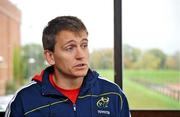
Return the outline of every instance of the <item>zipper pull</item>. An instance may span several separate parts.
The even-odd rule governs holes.
[[[73,110],[76,111],[76,104],[73,104]]]

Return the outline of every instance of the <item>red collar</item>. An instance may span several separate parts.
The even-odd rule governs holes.
[[[64,89],[60,87],[54,82],[53,78],[53,74],[51,74],[49,75],[49,79],[50,83],[54,86],[52,87],[56,87],[54,88],[56,89],[65,96],[69,98],[72,102],[74,104],[76,101],[79,94],[80,88],[76,89],[72,89],[70,90]]]

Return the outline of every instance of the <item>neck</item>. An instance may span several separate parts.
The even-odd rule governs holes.
[[[80,88],[83,81],[83,77],[77,78],[73,78],[67,75],[66,76],[61,74],[59,74],[59,72],[55,70],[55,73],[53,79],[56,84],[57,85],[63,89],[75,89]]]

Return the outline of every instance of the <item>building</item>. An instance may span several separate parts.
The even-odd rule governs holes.
[[[8,81],[9,80],[13,78],[13,51],[16,46],[19,47],[20,45],[20,29],[21,13],[19,9],[9,1],[7,0],[0,0],[0,96],[5,94],[6,92],[6,84]]]

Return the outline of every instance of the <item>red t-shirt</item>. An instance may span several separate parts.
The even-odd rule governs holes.
[[[50,74],[50,75],[49,79],[51,84],[60,92],[71,100],[74,105],[76,101],[80,90],[80,88],[76,89],[69,90],[65,89],[62,88],[57,85],[56,84],[53,79],[53,74]]]

